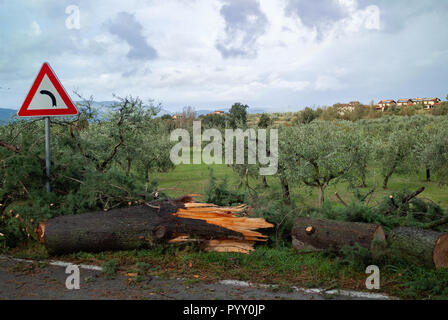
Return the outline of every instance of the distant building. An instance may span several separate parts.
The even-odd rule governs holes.
[[[358,101],[351,101],[348,105],[351,107],[355,108],[356,107],[361,105],[362,104]]]
[[[414,105],[414,104],[412,100],[413,99],[401,99],[397,100],[397,106],[410,106]]]
[[[424,109],[430,109],[435,105],[440,103],[441,101],[440,99],[436,98],[415,98],[417,99],[412,99],[412,101],[414,105],[419,104],[423,104],[426,108]]]
[[[223,115],[226,113],[224,111],[218,110],[216,111],[215,111],[209,114],[214,115]]]
[[[425,110],[429,110],[435,105],[440,104],[441,100],[437,98],[417,98],[413,99],[400,99],[396,101],[392,100],[381,100],[378,104],[376,108],[378,110],[384,111],[385,110],[389,107],[398,106],[402,107],[411,106],[422,104],[425,108]]]
[[[172,119],[175,120],[185,119],[184,118],[186,117],[182,114],[177,114],[173,115]]]
[[[337,105],[337,108],[338,114],[342,116],[346,114],[346,113],[350,113],[354,111],[355,109],[355,107],[349,103],[350,104],[341,104]]]
[[[378,103],[377,110],[383,111],[389,107],[393,107],[397,105],[397,102],[394,100],[382,100]]]

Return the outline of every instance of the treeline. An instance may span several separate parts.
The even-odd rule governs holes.
[[[278,113],[273,113],[269,115],[270,119],[275,123],[287,125],[294,125],[300,123],[309,123],[314,120],[339,120],[356,121],[364,119],[375,119],[392,116],[405,116],[424,115],[443,116],[448,115],[448,101],[444,101],[437,105],[435,105],[429,110],[422,104],[411,106],[395,106],[388,108],[383,112],[377,109],[373,102],[369,105],[364,105],[360,103],[354,103],[349,107],[344,104],[338,103],[328,107],[318,107],[314,108],[308,107],[298,112]],[[255,120],[255,125],[264,114],[251,115],[249,121]]]

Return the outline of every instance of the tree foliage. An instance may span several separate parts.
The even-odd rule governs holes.
[[[14,216],[7,216],[13,219],[18,213],[20,219],[37,222],[57,215],[78,213],[87,211],[104,210],[133,203],[142,203],[153,200],[156,186],[150,179],[150,172],[170,170],[173,166],[169,158],[169,133],[164,124],[163,120],[154,118],[161,109],[151,103],[145,105],[139,98],[128,97],[119,99],[114,105],[100,113],[91,107],[93,101],[85,100],[78,105],[79,115],[74,119],[51,119],[52,161],[51,183],[53,192],[47,194],[44,189],[46,179],[44,145],[44,128],[42,119],[26,120],[16,119],[5,126],[0,127],[0,209],[2,216],[13,211]],[[0,232],[16,240],[18,231],[11,230],[11,220],[3,218],[0,222]],[[30,232],[24,227],[19,230],[23,236],[29,236]]]
[[[356,127],[352,124],[348,122],[332,123],[327,123],[319,121],[308,124],[290,128],[281,136],[289,142],[283,147],[288,150],[288,155],[285,160],[287,176],[289,180],[305,184],[306,186],[318,188],[319,192],[319,197],[318,202],[321,207],[324,200],[324,191],[331,182],[349,175],[354,165],[355,153],[359,152],[359,144],[360,138],[356,131]]]
[[[247,110],[249,107],[248,105],[244,105],[240,103],[236,103],[234,104],[233,104],[230,110],[228,115],[229,123],[230,128],[243,128],[247,126]]]

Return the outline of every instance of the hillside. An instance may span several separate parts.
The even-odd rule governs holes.
[[[11,117],[17,113],[17,110],[11,109],[6,109],[0,108],[0,124],[3,124],[8,122]]]

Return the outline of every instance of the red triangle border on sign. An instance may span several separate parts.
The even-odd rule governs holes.
[[[22,106],[18,112],[18,117],[28,117],[39,116],[37,117],[53,116],[78,115],[78,112],[76,108],[60,82],[48,63],[46,61],[42,67],[35,80]],[[45,75],[47,75],[65,104],[69,108],[65,109],[49,109],[27,110],[42,81]]]

